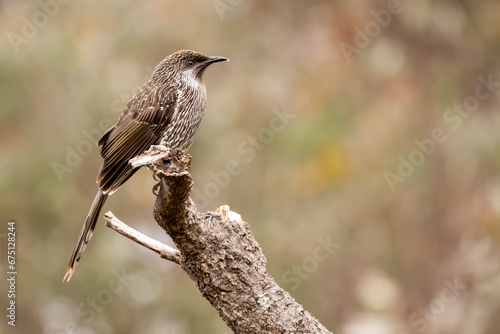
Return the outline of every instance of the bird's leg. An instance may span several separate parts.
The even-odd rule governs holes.
[[[153,179],[158,182],[153,186],[152,191],[155,196],[158,196],[159,194],[159,189],[161,182],[161,181],[154,172],[153,175]]]

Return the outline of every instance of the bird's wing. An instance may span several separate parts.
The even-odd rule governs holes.
[[[136,170],[130,166],[129,160],[141,154],[151,146],[160,142],[163,133],[175,109],[177,100],[177,90],[173,87],[160,86],[152,87],[146,83],[127,105],[116,125],[109,129],[98,142],[101,147],[101,155],[104,160],[97,179],[98,186],[106,194],[111,194],[121,186]]]

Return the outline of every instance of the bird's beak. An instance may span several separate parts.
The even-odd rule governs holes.
[[[224,57],[216,56],[212,56],[214,57],[211,57],[207,60],[199,64],[198,68],[197,66],[196,77],[201,80],[202,75],[205,69],[210,65],[217,62],[225,61],[229,61],[229,59]]]
[[[229,61],[229,59],[224,57],[217,56],[213,56],[209,58],[210,59],[206,61],[207,66],[209,64],[211,64],[217,62],[225,61]]]

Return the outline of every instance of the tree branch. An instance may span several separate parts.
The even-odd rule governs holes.
[[[130,227],[115,217],[112,212],[107,212],[104,216],[106,226],[112,229],[135,242],[159,254],[163,258],[178,264],[180,264],[180,252],[177,250],[145,235]]]
[[[130,162],[135,167],[146,166],[160,177],[160,190],[154,205],[154,216],[157,222],[170,236],[180,251],[180,264],[182,268],[196,284],[203,297],[207,299],[234,333],[241,334],[260,333],[331,333],[276,283],[266,270],[266,259],[259,245],[254,238],[249,226],[238,214],[229,211],[228,206],[223,206],[216,212],[199,213],[189,196],[192,186],[192,180],[189,172],[191,157],[178,150],[170,150],[162,146],[153,146],[148,152]]]

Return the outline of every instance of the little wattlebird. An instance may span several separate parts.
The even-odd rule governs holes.
[[[197,52],[189,50],[183,50],[174,53],[163,60],[155,69],[150,79],[142,86],[125,107],[116,124],[104,133],[98,144],[101,148],[100,153],[104,161],[97,176],[98,191],[84,223],[63,280],[69,281],[74,273],[83,252],[92,235],[102,207],[108,196],[112,194],[138,170],[129,165],[129,160],[140,155],[152,145],[162,144],[170,148],[176,148],[185,151],[190,147],[193,142],[202,120],[206,104],[206,90],[202,78],[205,69],[212,63],[229,60],[224,57],[209,57]]]

